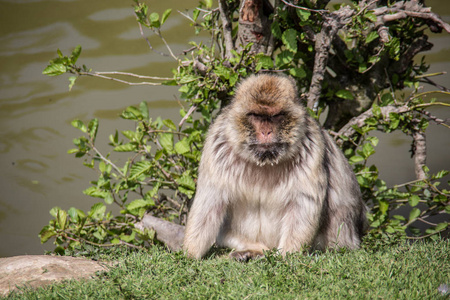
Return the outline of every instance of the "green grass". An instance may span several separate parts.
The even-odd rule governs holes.
[[[450,240],[440,240],[432,242],[403,243],[373,251],[362,249],[357,251],[335,252],[308,255],[294,254],[284,259],[276,255],[269,254],[267,258],[243,263],[230,260],[219,251],[213,252],[210,257],[200,261],[185,258],[181,253],[168,253],[161,247],[153,247],[147,251],[134,251],[125,249],[103,250],[96,256],[117,262],[116,266],[92,280],[82,281],[69,281],[36,290],[23,289],[23,294],[13,293],[8,297],[12,299],[146,299],[277,299],[449,299],[449,294],[443,296],[437,289],[442,284],[450,285]]]

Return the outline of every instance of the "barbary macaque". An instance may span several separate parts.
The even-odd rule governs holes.
[[[242,261],[263,256],[263,250],[276,249],[282,254],[310,249],[323,250],[328,247],[358,249],[367,222],[365,208],[356,178],[343,154],[326,131],[306,111],[299,98],[295,82],[290,77],[271,75],[252,75],[239,85],[230,104],[224,108],[209,130],[201,159],[196,193],[188,218],[183,246],[188,256],[198,259],[205,255],[213,244],[234,249],[230,256]]]

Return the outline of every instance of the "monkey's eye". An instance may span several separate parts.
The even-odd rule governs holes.
[[[248,117],[252,119],[256,119],[259,120],[263,118],[265,116],[263,116],[259,114],[250,112],[250,113],[247,114],[247,118]]]
[[[271,119],[276,122],[278,122],[284,119],[286,115],[284,112],[281,112],[277,114],[272,116]]]

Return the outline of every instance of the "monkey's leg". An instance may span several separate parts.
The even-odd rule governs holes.
[[[330,217],[328,229],[325,233],[326,237],[326,246],[332,248],[342,248],[355,249],[359,248],[360,240],[360,234],[358,230],[357,220],[355,218],[351,213],[344,211],[337,211]]]
[[[320,211],[321,203],[311,197],[305,196],[289,203],[286,207],[282,218],[281,237],[278,248],[284,256],[288,252],[302,252],[306,247],[311,245],[319,226],[320,216]]]

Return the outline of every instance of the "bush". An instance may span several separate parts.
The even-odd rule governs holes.
[[[179,63],[171,79],[116,72],[96,72],[87,67],[76,64],[81,52],[80,45],[67,57],[58,50],[58,58],[51,60],[43,73],[52,77],[69,72],[70,90],[79,76],[95,76],[132,84],[114,75],[124,75],[146,79],[140,84],[157,85],[178,85],[182,99],[190,106],[188,110],[180,110],[181,121],[150,117],[147,105],[144,101],[138,107],[130,106],[120,116],[135,123],[135,131],[117,131],[109,136],[112,153],[100,153],[95,145],[99,121],[95,119],[86,124],[77,119],[71,123],[85,134],[73,141],[76,147],[68,152],[84,158],[84,166],[98,170],[100,175],[84,193],[93,197],[103,199],[86,212],[73,208],[66,210],[56,207],[49,211],[54,218],[39,234],[43,243],[55,236],[56,252],[76,248],[81,242],[105,246],[120,244],[141,246],[154,241],[154,232],[137,230],[133,225],[147,213],[184,225],[190,202],[194,196],[198,165],[206,131],[221,107],[226,106],[234,92],[234,88],[241,79],[253,73],[278,72],[290,75],[296,80],[310,113],[317,118],[328,109],[325,124],[353,166],[365,200],[371,209],[369,215],[371,228],[368,241],[375,243],[401,238],[435,237],[447,228],[448,222],[436,224],[429,220],[435,214],[450,214],[449,190],[439,188],[439,180],[449,173],[445,170],[431,175],[425,164],[425,131],[430,121],[449,127],[445,122],[431,115],[426,109],[434,105],[450,106],[433,100],[425,102],[424,97],[434,92],[419,93],[421,81],[431,82],[426,62],[415,63],[414,56],[433,47],[427,40],[425,26],[436,32],[450,29],[440,18],[416,1],[353,1],[350,6],[342,4],[329,9],[327,0],[278,1],[273,6],[266,0],[247,0],[242,8],[237,0],[220,0],[216,9],[210,0],[202,2],[187,17],[196,32],[206,31],[212,39],[209,43],[191,43],[191,48],[176,57],[163,36],[162,27],[173,10],[169,9],[160,15],[151,11],[147,5],[136,0],[134,6],[138,26],[146,28],[162,39],[168,51],[160,54],[170,56]],[[377,167],[366,162],[374,153],[379,139],[369,134],[375,130],[386,132],[400,131],[411,138],[411,149],[415,162],[417,180],[390,187],[379,177]],[[116,165],[113,152],[130,152],[129,158],[124,165]],[[121,208],[120,216],[113,216],[106,208],[113,203]],[[395,213],[400,206],[410,206],[410,211],[407,217]],[[421,221],[430,227],[423,232],[415,227]],[[397,96],[406,87],[410,92],[408,97]]]

